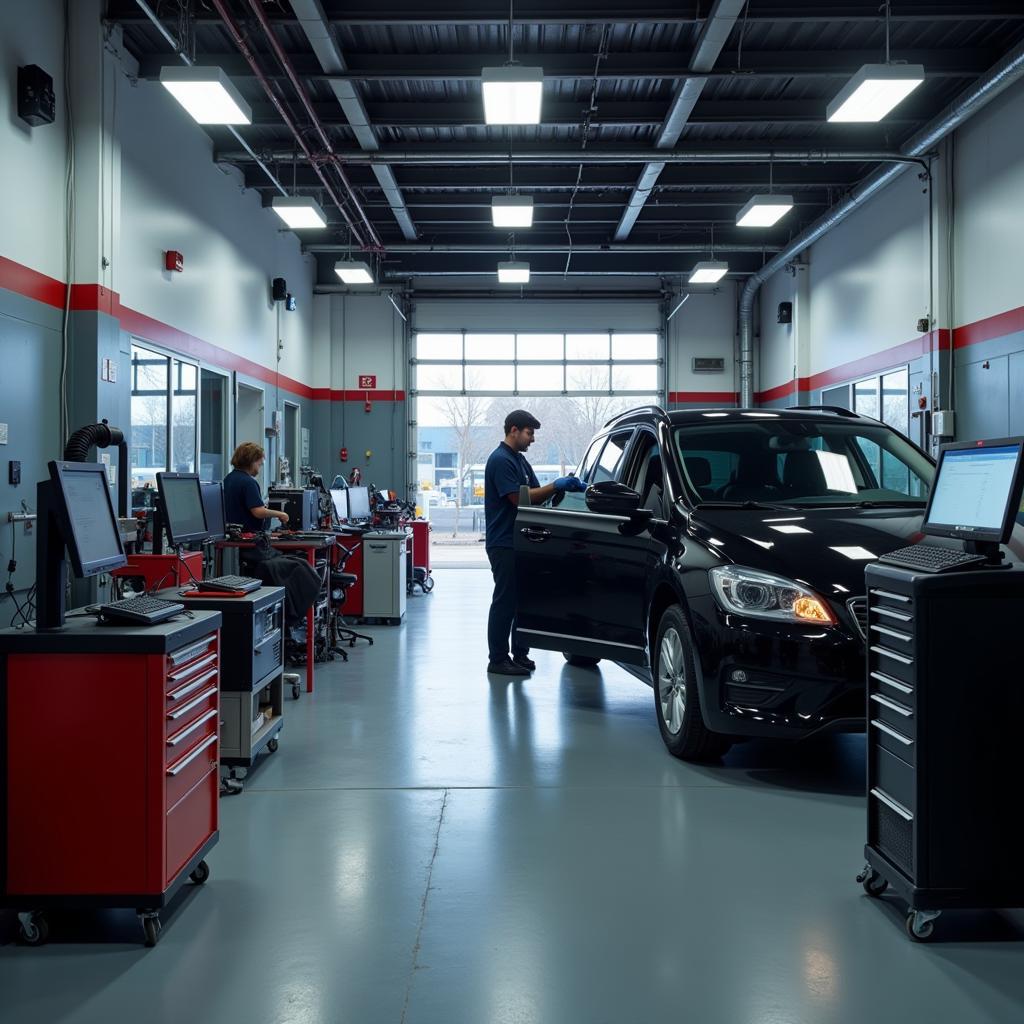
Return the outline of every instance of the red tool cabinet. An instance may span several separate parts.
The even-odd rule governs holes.
[[[168,587],[186,585],[203,577],[203,555],[199,552],[185,552],[181,558],[175,553],[169,554],[130,554],[126,566],[111,571],[111,575],[118,577],[141,578],[144,582],[146,592]]]
[[[345,564],[344,571],[356,575],[359,579],[347,590],[341,611],[346,618],[357,619],[363,616],[364,601],[363,538],[361,534],[336,533],[334,553],[332,557],[332,564],[339,564],[341,560],[339,548],[343,548],[352,552]]]
[[[160,910],[189,877],[201,885],[209,874],[203,857],[218,840],[220,612],[194,612],[194,616],[151,626],[97,626],[93,617],[69,617],[63,628],[43,632],[0,630],[0,806],[0,904],[20,910],[21,939],[35,945],[47,938],[45,910],[63,907],[130,907],[139,914],[148,946],[158,939]]]

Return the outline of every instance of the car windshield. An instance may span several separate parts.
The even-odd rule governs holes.
[[[852,504],[925,506],[934,473],[933,464],[901,435],[879,423],[867,421],[817,421],[759,414],[755,417],[675,427],[674,438],[689,483],[702,502],[760,502],[799,506],[848,505]]]

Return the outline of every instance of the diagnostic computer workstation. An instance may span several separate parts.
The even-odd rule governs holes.
[[[187,611],[179,601],[160,602],[172,610],[155,623],[119,614],[116,604],[69,611],[64,607],[69,565],[75,576],[89,578],[124,566],[126,558],[103,464],[51,461],[48,478],[37,487],[37,627],[0,630],[0,782],[2,789],[0,905],[18,910],[21,939],[34,945],[46,940],[48,909],[126,907],[138,912],[147,945],[154,945],[160,932],[159,912],[184,882],[204,883],[209,874],[204,858],[218,838],[218,736],[221,615],[215,611]]]
[[[1019,851],[1024,843],[1024,818],[1018,812],[1020,777],[1018,752],[1024,697],[1015,642],[1024,614],[1024,567],[1002,549],[1011,539],[1020,512],[1024,469],[1024,438],[1014,438],[943,446],[921,532],[933,540],[885,555],[865,571],[868,602],[866,651],[868,802],[866,866],[859,879],[870,896],[892,890],[907,904],[906,933],[917,942],[930,938],[939,914],[951,909],[1014,908],[1024,907],[1024,877],[1020,872]]]

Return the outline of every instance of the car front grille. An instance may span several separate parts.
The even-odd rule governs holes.
[[[866,641],[867,637],[867,596],[850,599],[847,603],[847,607],[860,635],[861,639]]]

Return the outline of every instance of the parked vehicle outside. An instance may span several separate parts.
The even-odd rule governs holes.
[[[865,565],[887,552],[917,540],[934,472],[934,461],[899,432],[876,420],[841,409],[663,411],[650,406],[615,417],[595,437],[576,472],[590,487],[545,507],[520,506],[517,514],[518,628],[528,646],[562,651],[571,664],[588,667],[609,658],[653,686],[660,733],[671,754],[686,759],[708,759],[722,754],[736,737],[802,738],[830,731],[862,731],[865,721]]]

